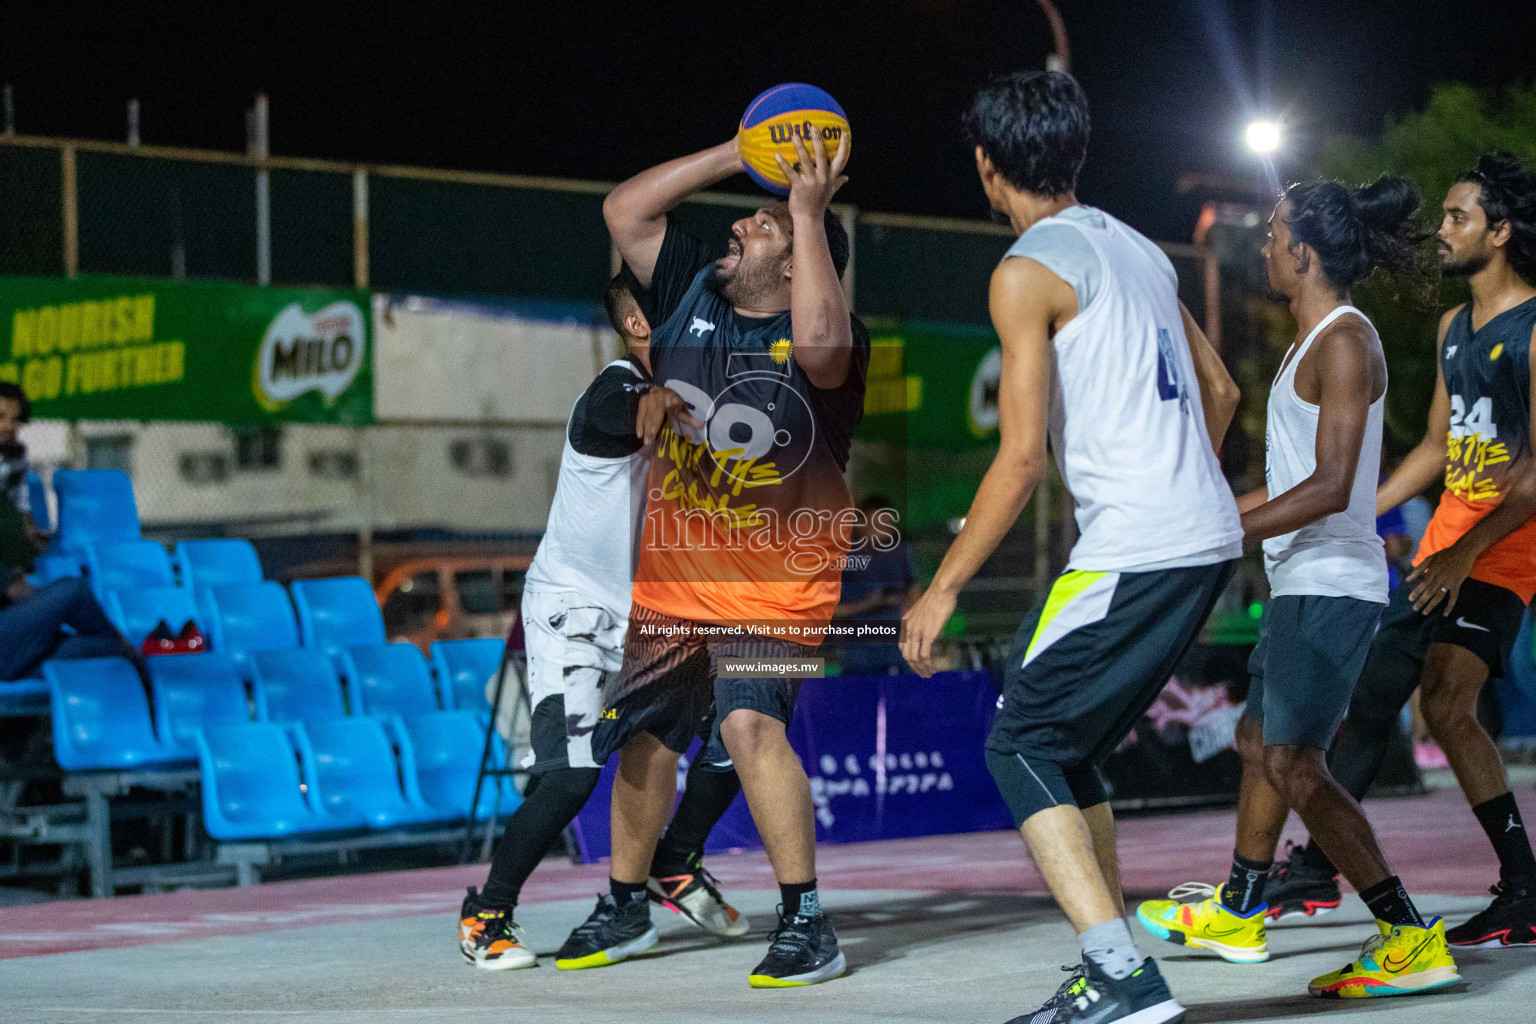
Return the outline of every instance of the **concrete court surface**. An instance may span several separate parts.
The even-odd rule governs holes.
[[[1074,938],[1008,832],[822,848],[819,875],[850,964],[848,976],[817,988],[778,992],[749,990],[744,976],[761,956],[776,897],[762,854],[714,857],[710,863],[755,926],[746,939],[719,943],[660,909],[653,913],[664,941],[646,957],[599,971],[557,972],[550,963],[519,972],[475,972],[462,964],[454,947],[454,913],[463,885],[481,881],[481,865],[273,884],[254,888],[49,903],[0,910],[0,1020],[96,1024],[135,1021],[401,1022],[496,1019],[531,1024],[757,1021],[876,1022],[983,1022],[997,1024],[1036,1007],[1061,981],[1058,966],[1075,958]],[[1467,986],[1451,994],[1346,1004],[1307,997],[1306,981],[1351,959],[1370,929],[1365,908],[1351,896],[1340,911],[1314,923],[1271,930],[1275,958],[1265,965],[1236,966],[1137,934],[1144,950],[1158,956],[1192,1023],[1316,1020],[1319,1013],[1380,1021],[1526,1022],[1536,1017],[1536,949],[1465,951],[1457,955]],[[1450,894],[1421,898],[1426,910],[1457,920],[1487,903],[1480,891],[1496,872],[1491,853],[1456,790],[1424,797],[1367,804],[1389,854],[1414,890]],[[1196,877],[1217,880],[1231,848],[1231,812],[1204,812],[1123,821],[1121,846],[1132,900]],[[518,916],[540,954],[552,952],[587,912],[606,875],[603,865],[574,866],[550,860],[531,882]],[[1521,786],[1527,817],[1536,819],[1536,800]]]

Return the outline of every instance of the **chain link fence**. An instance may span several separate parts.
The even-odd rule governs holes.
[[[616,265],[600,212],[608,184],[281,158],[12,136],[0,138],[0,274],[39,276],[117,275],[259,283],[259,267],[270,266],[270,284],[366,288],[396,294],[595,303]],[[510,419],[502,412],[479,417],[380,422],[368,427],[294,425],[245,427],[215,422],[34,422],[24,436],[45,479],[57,467],[122,469],[132,477],[146,535],[167,541],[196,536],[250,536],[276,578],[358,570],[378,581],[403,562],[395,554],[470,545],[530,555],[550,504],[562,447],[563,421]],[[854,244],[847,286],[860,315],[986,327],[988,277],[1012,238],[1008,229],[991,224],[872,213],[838,207]],[[1055,481],[1037,499],[961,605],[972,631],[1009,631],[1042,583],[1063,564],[1074,537],[1068,501]],[[1183,300],[1219,344],[1223,303],[1219,267],[1210,251],[1170,243]],[[903,461],[909,493],[949,486],[984,471],[989,449],[955,456],[912,437]],[[705,195],[677,211],[683,225],[705,238],[724,239],[730,223],[762,201],[757,196]],[[953,524],[933,523],[913,536],[925,573],[936,565],[965,506],[957,497]],[[861,443],[850,470],[856,489],[888,451]],[[260,175],[268,176],[270,203],[259,217]],[[608,355],[594,344],[593,372]],[[510,397],[520,382],[505,380]]]

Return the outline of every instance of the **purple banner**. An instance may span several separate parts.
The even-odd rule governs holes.
[[[1012,828],[1011,819],[984,764],[983,745],[996,708],[997,690],[986,671],[942,673],[926,680],[916,676],[849,676],[809,680],[803,684],[788,735],[810,778],[819,843],[837,843]],[[615,763],[608,764],[597,789],[576,821],[587,860],[608,856],[610,795]],[[762,847],[744,799],[740,796],[714,830],[705,849],[712,851]]]

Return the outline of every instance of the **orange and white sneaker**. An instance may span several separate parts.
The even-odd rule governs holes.
[[[725,901],[717,886],[716,880],[699,864],[692,864],[694,871],[662,877],[651,876],[647,883],[647,898],[674,911],[701,928],[717,936],[735,937],[747,934],[750,925],[746,917]]]
[[[536,955],[524,945],[524,932],[515,924],[511,911],[487,907],[480,903],[477,890],[471,886],[461,907],[459,926],[459,944],[466,961],[473,967],[488,970],[508,970],[534,967],[537,962]]]

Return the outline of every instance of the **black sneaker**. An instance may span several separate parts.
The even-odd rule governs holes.
[[[1489,889],[1495,898],[1489,907],[1470,918],[1467,922],[1447,930],[1446,939],[1449,945],[1465,948],[1493,948],[1536,945],[1536,893],[1528,889],[1516,890],[1508,882],[1500,881]]]
[[[1342,897],[1336,876],[1309,863],[1305,854],[1305,847],[1288,843],[1287,858],[1275,864],[1266,882],[1263,896],[1269,907],[1266,916],[1271,924],[1297,919],[1326,915],[1339,907]]]
[[[1030,1018],[1031,1022],[1038,1021],[1047,1024],[1054,1019],[1056,1012],[1068,1005],[1086,984],[1085,968],[1081,962],[1075,965],[1063,965],[1060,970],[1068,973],[1068,978],[1064,980],[1050,999]]]
[[[621,909],[610,894],[601,894],[590,917],[573,931],[556,955],[556,968],[564,970],[576,970],[611,965],[650,949],[658,942],[658,935],[650,920],[649,905],[645,899],[632,900]]]
[[[459,926],[459,941],[462,954],[470,965],[480,969],[495,970],[523,969],[535,966],[537,961],[534,953],[525,946],[522,930],[514,923],[512,911],[488,907],[480,902],[476,888],[470,887],[461,907]]]
[[[778,925],[770,935],[768,954],[749,976],[749,985],[754,988],[800,987],[820,983],[839,976],[846,970],[846,961],[839,949],[835,932],[828,918],[823,913],[812,917],[784,915],[780,905]]]
[[[1168,1024],[1182,1020],[1186,1011],[1171,995],[1154,961],[1149,957],[1131,976],[1119,981],[1110,978],[1093,962],[1085,959],[1084,963],[1038,1011],[1012,1019],[1008,1024],[1112,1024],[1118,1022],[1141,1024]]]

